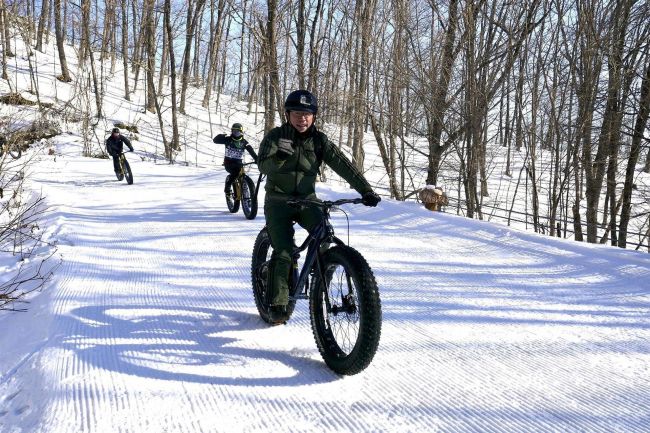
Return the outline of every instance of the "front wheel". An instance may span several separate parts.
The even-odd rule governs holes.
[[[239,198],[236,196],[235,189],[235,184],[238,180],[234,176],[229,174],[226,179],[226,184],[227,186],[225,191],[226,201],[228,209],[231,213],[235,213],[239,210],[240,202]]]
[[[380,338],[382,317],[379,293],[372,270],[361,254],[349,246],[336,246],[323,253],[322,259],[324,282],[321,275],[317,271],[310,292],[310,312],[312,329],[317,346],[326,364],[335,372],[346,375],[353,375],[363,370],[370,364],[377,350]]]
[[[122,156],[122,161],[124,176],[126,180],[129,185],[133,184],[133,177],[132,172],[130,166],[128,162],[124,156]]]
[[[244,182],[242,182],[242,200],[241,202],[243,211],[247,219],[251,220],[255,218],[257,214],[258,208],[257,198],[255,195],[255,186],[251,178],[247,176],[244,177]]]
[[[269,313],[269,307],[267,299],[267,288],[269,268],[269,263],[272,252],[272,247],[266,226],[259,233],[255,241],[252,258],[252,267],[251,271],[254,300],[260,317],[267,323],[274,323],[270,320]],[[287,313],[286,318],[289,319],[295,308],[295,300],[290,300],[287,306]]]

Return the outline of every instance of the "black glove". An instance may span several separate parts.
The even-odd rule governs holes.
[[[278,142],[278,147],[276,155],[279,159],[284,160],[291,156],[294,152],[291,140],[281,138]]]
[[[369,192],[365,192],[362,196],[362,203],[367,206],[374,207],[381,201],[381,197],[373,191],[367,191]]]

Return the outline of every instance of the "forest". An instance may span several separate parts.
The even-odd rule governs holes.
[[[78,89],[88,95],[89,106],[67,106],[64,110],[80,112],[83,130],[103,115],[104,83],[120,71],[126,101],[138,90],[147,92],[143,109],[157,115],[164,155],[171,163],[183,146],[178,120],[189,113],[187,89],[200,88],[203,93],[202,109],[216,109],[223,94],[262,108],[264,131],[283,120],[283,97],[294,88],[307,88],[319,96],[319,123],[329,125],[329,135],[346,149],[357,167],[368,171],[366,156],[374,152],[380,156],[383,193],[397,200],[414,200],[424,185],[444,185],[456,212],[471,218],[488,219],[500,210],[509,223],[525,200],[524,220],[537,232],[615,246],[650,249],[650,156],[648,138],[648,117],[650,109],[650,5],[649,1],[555,0],[498,1],[478,0],[373,0],[359,1],[319,0],[185,0],[79,0],[0,0],[0,76],[12,86],[11,68],[17,38],[23,40],[33,51],[44,52],[51,42],[56,49],[58,62],[52,69],[60,82],[72,82],[65,45],[73,46],[79,64]],[[494,185],[512,184],[515,194],[497,199]],[[38,96],[38,80],[32,79],[30,92]]]

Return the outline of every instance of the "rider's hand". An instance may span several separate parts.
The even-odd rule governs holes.
[[[373,191],[366,191],[362,196],[362,203],[367,206],[374,207],[381,201],[381,197]]]
[[[294,152],[291,140],[281,138],[278,142],[278,149],[276,155],[278,158],[284,160],[291,156]]]

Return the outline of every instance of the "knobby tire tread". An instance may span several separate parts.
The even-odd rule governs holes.
[[[260,287],[257,276],[259,271],[266,261],[270,259],[272,248],[269,235],[265,227],[257,235],[254,246],[251,263],[251,273],[253,293],[256,306],[260,317],[266,322],[272,324],[269,315],[269,307],[266,300],[266,287]],[[287,321],[291,316],[295,307],[295,301],[289,301],[287,308]]]
[[[379,293],[375,279],[370,266],[359,252],[348,246],[337,246],[327,250],[323,256],[323,266],[326,271],[331,265],[340,264],[350,276],[356,286],[360,319],[359,324],[359,333],[353,349],[347,355],[342,352],[331,329],[326,326],[327,321],[323,314],[322,299],[322,284],[317,274],[310,291],[310,314],[313,334],[320,353],[327,365],[334,371],[343,375],[354,375],[365,369],[371,362],[376,352],[380,340],[382,315]]]
[[[133,177],[131,169],[129,164],[125,157],[123,161],[124,171],[124,176],[128,185],[134,184],[133,183]]]
[[[236,180],[232,182],[225,193],[226,201],[227,206],[230,213],[235,213],[239,210],[240,200],[235,199],[235,184]],[[226,179],[226,184],[232,179],[232,175],[229,174]],[[230,194],[230,199],[228,195],[228,194]]]
[[[242,185],[242,208],[244,212],[246,218],[249,220],[255,219],[258,211],[258,207],[257,198],[255,195],[255,185],[251,178],[245,175]],[[248,191],[248,195],[250,199],[247,207],[244,202],[245,201],[246,191]]]

